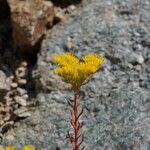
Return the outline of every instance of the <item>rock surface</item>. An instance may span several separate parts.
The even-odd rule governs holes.
[[[32,116],[21,122],[16,129],[16,134],[13,140],[4,139],[2,144],[6,145],[11,144],[15,145],[18,149],[27,144],[36,146],[37,149],[48,150],[68,150],[72,148],[66,136],[67,132],[69,129],[69,109],[66,104],[66,100],[67,96],[71,96],[71,92],[68,87],[65,87],[60,78],[52,73],[53,69],[55,66],[50,57],[55,53],[62,53],[69,49],[77,55],[81,56],[88,53],[94,53],[102,55],[107,59],[100,72],[96,73],[89,83],[82,87],[82,90],[85,94],[81,101],[81,105],[85,106],[85,108],[83,119],[85,123],[84,129],[86,150],[150,150],[150,66],[150,27],[150,9],[150,4],[149,0],[142,0],[144,1],[134,0],[127,1],[121,0],[85,0],[82,6],[74,12],[68,22],[56,26],[48,34],[42,45],[41,52],[39,55],[36,73],[37,89],[44,89],[49,94],[43,93],[39,93],[37,99],[40,104],[32,113]]]
[[[29,0],[31,1],[25,0],[7,0],[10,7],[11,13],[11,18],[13,30],[13,38],[15,43],[21,50],[26,51],[32,50],[35,49],[41,40],[46,31],[46,27],[48,23],[52,24],[53,23],[54,13],[53,5],[50,1],[40,0]]]
[[[0,90],[9,90],[10,89],[9,82],[8,78],[7,78],[5,73],[1,70],[0,71]]]

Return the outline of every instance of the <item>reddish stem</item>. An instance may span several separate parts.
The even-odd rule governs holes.
[[[83,124],[79,122],[79,118],[82,114],[83,112],[83,108],[80,113],[78,110],[79,95],[78,90],[74,90],[73,93],[74,91],[74,100],[73,104],[70,104],[70,102],[67,103],[71,106],[72,109],[71,114],[71,125],[74,130],[74,134],[71,136],[69,133],[70,140],[73,147],[73,150],[79,150],[79,148],[83,141],[83,136],[81,136],[80,131],[83,125]],[[81,137],[82,139],[79,138]],[[83,147],[82,149],[84,149]]]
[[[78,96],[76,91],[74,91],[74,104],[73,108],[74,116],[74,150],[78,150],[78,141],[77,136],[78,138],[78,122],[79,124],[77,117],[78,113],[78,109],[77,105],[78,101],[78,97],[77,99]]]

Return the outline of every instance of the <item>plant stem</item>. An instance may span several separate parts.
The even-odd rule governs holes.
[[[79,148],[83,141],[83,138],[80,133],[80,131],[83,125],[84,124],[79,122],[79,118],[82,114],[83,112],[83,108],[79,114],[78,108],[79,98],[79,94],[78,90],[73,90],[74,94],[74,101],[72,105],[71,104],[72,109],[71,114],[71,124],[74,131],[74,134],[71,136],[69,133],[70,140],[73,147],[73,150],[79,150]],[[85,148],[83,146],[82,150]],[[81,137],[82,139],[80,139]],[[80,140],[80,143],[79,141]]]
[[[77,115],[78,117],[78,99],[79,101],[77,91],[74,91],[74,104],[73,108],[74,118],[74,150],[78,150],[78,137],[77,139],[78,135],[78,122],[79,124],[78,120]]]

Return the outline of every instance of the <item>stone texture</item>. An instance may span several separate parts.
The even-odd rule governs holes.
[[[0,90],[9,90],[10,88],[9,84],[10,82],[10,81],[7,77],[5,73],[1,70],[0,71]]]
[[[39,43],[41,39],[45,33],[47,24],[50,23],[52,24],[54,16],[53,4],[49,1],[41,0],[7,0],[10,7],[11,13],[11,18],[13,30],[13,38],[16,45],[21,49],[25,51],[28,51],[35,48]]]
[[[26,80],[25,78],[27,74],[27,62],[23,61],[23,62],[19,64],[15,71],[14,70],[15,74],[14,76],[12,75],[6,79],[10,81],[6,85],[5,73],[1,72],[0,73],[1,85],[0,83],[0,97],[1,95],[0,104],[0,134],[4,134],[5,133],[14,126],[15,121],[16,123],[16,118],[19,119],[19,117],[21,118],[30,116],[30,114],[28,111],[27,107],[26,107],[28,104],[27,99],[28,101],[28,94],[26,90],[23,88],[25,88],[25,84]],[[2,88],[5,89],[5,85],[11,86],[10,87],[4,94],[4,91],[2,91]],[[21,80],[25,81],[25,82],[20,83]],[[11,124],[9,124],[9,122],[14,122]],[[1,92],[3,92],[3,96],[1,93]],[[21,73],[21,77],[20,75]]]
[[[55,26],[52,31],[48,32],[46,38],[43,42],[41,50],[38,59],[35,79],[37,84],[37,91],[38,95],[36,98],[39,102],[39,106],[34,109],[31,116],[18,125],[15,131],[15,139],[11,141],[4,137],[3,145],[15,145],[18,149],[27,144],[36,145],[37,149],[48,150],[68,150],[72,148],[66,136],[69,129],[69,109],[66,103],[66,98],[72,96],[71,90],[63,84],[62,80],[57,76],[53,74],[54,63],[52,61],[51,56],[56,53],[62,53],[69,49],[78,56],[82,56],[88,53],[94,53],[105,56],[106,60],[100,72],[96,73],[90,81],[89,83],[82,87],[81,91],[85,94],[81,101],[81,105],[85,106],[85,109],[83,119],[85,123],[84,129],[86,150],[150,150],[150,92],[150,41],[149,43],[150,33],[149,23],[150,5],[149,0],[145,0],[141,1],[137,0],[100,0],[85,0],[81,7],[74,12],[68,22]],[[134,58],[136,55],[142,57],[142,61]]]

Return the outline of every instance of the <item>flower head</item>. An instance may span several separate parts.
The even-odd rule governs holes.
[[[34,150],[36,149],[32,146],[25,146],[24,145],[23,150]]]
[[[6,150],[15,150],[15,147],[13,146],[9,146],[4,149]]]
[[[69,65],[73,65],[74,63],[74,65],[78,63],[78,58],[76,57],[71,53],[67,52],[67,53],[61,55],[57,54],[53,56],[53,59],[57,62],[60,67],[68,66]]]
[[[0,150],[4,150],[6,149],[1,146],[0,147]]]
[[[53,57],[54,61],[58,64],[58,68],[57,68],[53,71],[60,76],[64,78],[65,82],[69,83],[71,84],[73,88],[79,88],[84,82],[87,79],[93,74],[98,71],[102,64],[104,60],[104,58],[95,54],[89,54],[83,57],[83,59],[81,60],[77,57],[71,53],[67,52],[68,53],[54,55]]]

